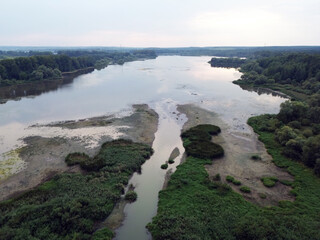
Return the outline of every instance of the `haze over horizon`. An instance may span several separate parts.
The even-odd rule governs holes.
[[[281,0],[259,1],[246,0],[242,1],[228,0],[222,2],[206,0],[172,1],[167,0],[157,1],[149,1],[145,0],[133,1],[126,0],[112,1],[94,0],[90,1],[62,0],[31,0],[22,2],[17,0],[3,0],[1,5],[2,13],[0,17],[0,46],[101,46],[154,47],[221,46],[270,46],[305,45],[320,45],[320,29],[314,26],[320,22],[320,1],[314,0]]]

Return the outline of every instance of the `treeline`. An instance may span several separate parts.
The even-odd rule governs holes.
[[[159,55],[171,55],[194,56],[209,56],[232,57],[240,57],[253,58],[271,56],[282,54],[291,53],[295,52],[296,53],[320,53],[320,47],[316,46],[294,46],[290,47],[286,46],[277,47],[277,46],[271,47],[195,47],[173,48],[149,48],[155,51]]]
[[[264,85],[277,90],[281,90],[294,91],[308,95],[316,93],[320,90],[320,54],[287,54],[285,55],[268,57],[266,58],[260,58],[256,60],[249,61],[245,64],[241,66],[241,70],[243,73],[240,80],[234,82],[238,84],[253,85],[259,86]]]
[[[91,51],[70,50],[66,51],[61,51],[55,55],[43,55],[27,57],[20,57],[9,59],[0,60],[0,87],[22,83],[36,81],[40,81],[46,79],[61,78],[63,72],[69,72],[90,67],[102,68],[107,66],[109,64],[122,64],[125,62],[146,58],[155,58],[156,56],[155,52],[150,50],[143,50],[128,52],[111,52]]]
[[[247,59],[235,58],[212,58],[209,62],[211,65],[211,67],[217,67],[234,68],[238,68],[247,61],[245,60]]]
[[[288,55],[263,58],[251,61],[241,66],[242,75],[241,79],[234,82],[241,85],[262,86],[282,91],[294,97],[291,101],[287,101],[281,105],[281,111],[276,115],[266,115],[262,124],[260,124],[258,130],[272,132],[277,142],[283,146],[283,154],[292,159],[303,162],[307,166],[313,168],[315,173],[320,177],[320,55],[298,54],[290,54]]]
[[[1,51],[0,49],[0,59],[14,58],[17,57],[28,57],[36,55],[50,55],[54,54],[50,51]]]

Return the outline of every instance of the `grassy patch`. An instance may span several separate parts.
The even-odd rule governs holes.
[[[269,187],[269,188],[275,186],[275,185],[278,181],[279,180],[275,177],[265,177],[261,178],[262,183],[263,181],[264,186]]]
[[[247,186],[242,186],[241,188],[240,186],[240,191],[246,193],[251,193],[251,189]]]
[[[226,175],[226,181],[233,183],[235,185],[241,185],[241,182],[237,180],[233,177],[228,175],[227,177]]]
[[[92,236],[96,229],[96,224],[103,220],[109,215],[122,194],[124,185],[128,183],[129,178],[132,173],[140,168],[141,164],[152,154],[152,149],[145,145],[123,140],[118,140],[111,142],[105,143],[101,148],[97,156],[92,159],[85,158],[80,164],[84,162],[91,162],[93,167],[97,158],[103,163],[99,169],[91,170],[84,174],[76,173],[67,173],[59,174],[49,181],[15,199],[0,203],[0,239],[6,240],[9,239],[112,239],[112,234],[109,230],[105,229],[98,231]],[[73,155],[74,163],[79,161],[79,157],[78,153]]]

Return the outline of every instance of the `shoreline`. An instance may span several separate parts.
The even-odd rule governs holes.
[[[74,129],[64,129],[61,125],[70,125],[70,120],[60,124],[60,126],[48,125],[39,127],[39,126],[30,127],[37,130],[44,127],[46,131],[53,129],[53,134],[58,129],[66,134],[63,136],[47,137],[37,136],[31,136],[24,139],[26,146],[21,148],[20,157],[23,161],[27,163],[27,167],[18,173],[10,176],[0,182],[0,190],[2,193],[0,197],[0,201],[9,199],[10,197],[17,196],[39,185],[55,174],[68,171],[80,171],[76,168],[68,167],[64,161],[66,154],[74,152],[84,152],[90,156],[94,155],[99,151],[100,147],[104,142],[119,138],[123,138],[146,144],[151,146],[154,140],[154,134],[158,127],[158,114],[146,104],[132,106],[134,111],[131,115],[120,118],[104,116],[94,118],[90,118],[82,121],[73,121]],[[81,138],[72,136],[73,131],[75,135],[85,132],[86,134]],[[101,135],[96,136],[99,131]]]

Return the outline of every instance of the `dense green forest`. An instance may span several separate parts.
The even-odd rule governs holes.
[[[143,144],[132,142],[128,140],[116,140],[102,145],[100,152],[93,159],[82,153],[74,153],[67,156],[66,161],[68,165],[80,164],[83,171],[82,173],[64,173],[56,175],[53,179],[44,183],[37,188],[22,195],[16,198],[0,203],[0,239],[4,240],[59,239],[88,239],[99,240],[112,238],[113,234],[108,228],[97,229],[99,223],[103,221],[110,214],[119,198],[124,192],[124,188],[133,172],[140,170],[143,163],[150,157],[153,152],[151,148]]]
[[[155,58],[156,56],[154,52],[150,50],[137,50],[130,52],[111,52],[91,51],[70,50],[66,51],[62,51],[57,54],[43,55],[37,55],[29,57],[19,57],[1,60],[0,63],[0,86],[5,86],[34,81],[40,81],[46,79],[52,79],[61,78],[63,72],[69,72],[90,67],[94,67],[99,69],[105,67],[109,64],[123,64],[124,62],[133,61],[138,59],[151,58]]]
[[[282,153],[286,156],[301,162],[314,169],[315,173],[320,176],[320,55],[310,54],[285,54],[287,55],[276,56],[249,61],[241,66],[242,75],[240,80],[234,82],[242,86],[266,87],[276,90],[281,91],[293,97],[292,101],[288,101],[282,104],[280,111],[277,115],[271,115],[265,116],[264,124],[260,126],[259,130],[268,131],[274,134],[275,140],[283,146]]]
[[[157,55],[171,55],[194,56],[209,56],[232,57],[238,57],[255,58],[265,56],[263,57],[269,56],[295,52],[298,53],[320,53],[320,46],[295,46],[291,47],[285,46],[279,47],[281,46],[275,46],[271,47],[192,47],[170,48],[149,48],[155,51]]]
[[[209,62],[211,65],[211,67],[217,67],[234,68],[238,68],[247,61],[245,60],[247,59],[235,58],[212,58]]]

